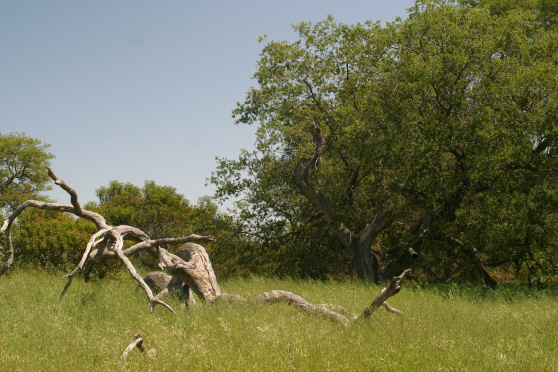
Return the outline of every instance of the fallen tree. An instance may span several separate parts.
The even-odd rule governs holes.
[[[76,191],[48,168],[49,177],[70,195],[72,205],[67,205],[30,200],[23,203],[1,224],[0,234],[6,233],[7,251],[7,259],[0,270],[0,276],[10,268],[13,262],[14,253],[11,235],[11,227],[16,218],[28,207],[71,213],[78,217],[87,219],[93,222],[99,230],[90,238],[80,261],[73,271],[65,276],[69,280],[60,294],[59,302],[69,288],[75,275],[81,270],[87,283],[93,268],[109,259],[119,259],[124,263],[130,274],[144,291],[153,312],[156,305],[162,305],[174,313],[173,309],[159,298],[175,290],[179,292],[182,300],[187,306],[193,303],[192,291],[203,303],[211,303],[219,300],[247,302],[242,296],[221,292],[207,252],[204,247],[193,242],[208,242],[216,240],[211,236],[190,235],[176,238],[151,239],[140,229],[128,225],[109,226],[102,215],[81,208]],[[257,296],[254,300],[268,303],[285,302],[299,307],[304,311],[322,315],[341,324],[347,325],[352,321],[369,318],[372,313],[382,305],[390,312],[401,313],[387,304],[386,300],[399,292],[405,275],[410,270],[405,270],[401,275],[393,278],[389,286],[384,289],[360,315],[346,316],[332,310],[330,305],[313,305],[301,297],[287,291],[273,290]],[[144,279],[137,272],[129,257],[143,251],[147,252],[157,262],[159,267],[170,274],[158,273],[151,273]],[[123,249],[125,240],[136,242],[131,247]],[[181,244],[174,255],[166,249]],[[157,288],[159,295],[153,295],[152,288]]]

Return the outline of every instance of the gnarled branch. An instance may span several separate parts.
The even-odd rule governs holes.
[[[138,333],[134,335],[135,339],[132,343],[130,343],[124,351],[121,357],[121,361],[125,361],[128,355],[128,353],[137,347],[142,353],[144,352],[145,348],[143,345],[143,337]]]
[[[192,242],[214,241],[214,237],[208,236],[192,235],[175,238],[153,239],[139,229],[129,226],[109,226],[100,214],[85,210],[79,205],[76,192],[49,169],[49,174],[53,180],[71,195],[72,206],[53,203],[47,203],[30,200],[21,205],[4,221],[0,230],[0,234],[6,232],[10,254],[0,273],[10,268],[13,258],[10,230],[11,224],[26,207],[33,207],[71,213],[94,222],[100,231],[92,235],[76,268],[66,275],[68,281],[59,298],[58,302],[62,299],[77,272],[83,270],[86,281],[92,268],[108,259],[116,258],[123,262],[131,275],[145,292],[153,311],[156,305],[162,305],[174,313],[173,309],[159,298],[162,294],[155,296],[147,283],[138,273],[128,257],[145,250],[158,260],[160,266],[182,282],[185,288],[191,289],[204,301],[210,303],[220,300],[246,302],[241,296],[221,293],[210,260],[204,247]],[[330,309],[331,306],[313,305],[301,297],[289,292],[278,290],[273,290],[259,295],[256,300],[271,303],[283,301],[297,306],[307,312],[320,314],[347,326],[351,320],[347,317]],[[402,279],[409,270],[406,270],[402,275],[393,279],[390,286],[384,290],[360,316],[355,316],[352,320],[369,317],[372,312],[382,305],[389,311],[401,313],[387,305],[386,300],[400,291]],[[361,239],[368,244],[371,236],[381,231],[381,226],[389,222],[390,217],[389,213],[379,214],[375,220],[364,229]],[[310,164],[319,160],[315,159],[307,159],[310,163],[303,162],[300,177],[307,180]],[[136,334],[136,341],[129,345],[122,356],[124,360],[128,352],[136,346],[141,345],[142,337]],[[132,240],[138,243],[127,249],[123,250],[124,240]],[[170,253],[165,247],[182,244],[175,254]],[[92,251],[97,246],[101,247]]]
[[[382,305],[387,311],[402,315],[403,312],[394,308],[387,304],[387,299],[399,293],[404,277],[410,270],[405,270],[400,276],[393,278],[389,286],[383,289],[379,295],[374,299],[370,306],[365,309],[360,315],[353,315],[351,319],[337,312],[330,309],[331,306],[313,305],[303,298],[290,292],[279,290],[274,290],[263,293],[255,298],[256,301],[268,303],[274,303],[283,302],[297,306],[302,310],[309,313],[320,314],[333,321],[341,324],[347,326],[353,321],[359,321],[361,318],[366,320]]]

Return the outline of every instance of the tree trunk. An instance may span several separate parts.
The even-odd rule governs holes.
[[[377,261],[374,255],[372,254],[370,246],[366,246],[356,243],[354,243],[349,247],[353,255],[353,261],[359,281],[365,282],[376,283],[377,285],[378,279],[378,268]]]
[[[372,222],[368,223],[358,235],[352,231],[340,221],[334,209],[328,199],[317,189],[310,182],[309,177],[312,170],[316,169],[320,162],[322,153],[325,145],[325,139],[318,126],[315,122],[312,128],[314,149],[310,157],[300,159],[294,170],[293,175],[294,182],[299,188],[301,192],[309,201],[321,211],[332,231],[346,248],[352,253],[354,263],[359,280],[366,282],[372,282],[377,283],[378,279],[376,258],[372,256],[371,249],[372,245],[377,236],[392,223],[392,216],[391,212],[383,210],[376,214]]]

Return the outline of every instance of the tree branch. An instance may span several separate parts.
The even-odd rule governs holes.
[[[128,345],[126,349],[124,351],[121,357],[122,361],[125,361],[129,352],[133,350],[136,347],[143,353],[145,349],[143,345],[143,337],[138,333],[134,335],[135,339],[132,343]]]
[[[373,241],[377,235],[388,227],[393,221],[393,213],[390,211],[381,211],[374,217],[373,221],[367,224],[360,234],[359,240],[361,245],[371,246]]]
[[[375,311],[382,305],[388,312],[390,312],[402,315],[404,313],[392,307],[387,304],[386,300],[400,292],[403,279],[405,274],[411,270],[405,270],[401,275],[392,279],[389,287],[383,289],[379,295],[374,299],[370,306],[365,309],[362,314],[354,316],[350,319],[339,313],[331,310],[322,305],[313,305],[303,298],[290,292],[279,290],[272,290],[261,294],[255,298],[255,301],[263,302],[273,304],[273,303],[284,302],[288,304],[297,306],[305,312],[322,315],[331,320],[337,323],[347,326],[353,321],[357,321],[361,319],[367,320],[371,315]]]
[[[51,168],[47,167],[49,177],[58,185],[63,189],[70,194],[71,198],[71,204],[73,205],[74,209],[74,213],[79,216],[82,214],[81,206],[80,205],[78,201],[78,197],[76,192],[73,188],[68,185],[59,177],[53,172]]]
[[[390,285],[386,288],[384,288],[380,294],[376,297],[369,307],[368,307],[357,317],[353,320],[368,319],[371,315],[374,312],[387,301],[387,299],[397,294],[401,290],[402,282],[406,274],[412,270],[407,269],[400,276],[392,278]],[[389,309],[393,309],[389,306],[388,304]]]
[[[303,195],[313,204],[318,207],[325,217],[328,224],[345,246],[349,247],[354,237],[354,234],[345,227],[343,223],[338,222],[333,208],[328,200],[323,194],[310,184],[309,177],[311,171],[317,168],[321,158],[325,145],[325,139],[319,128],[318,123],[314,122],[311,131],[313,138],[314,149],[310,157],[300,159],[293,173],[293,179]]]

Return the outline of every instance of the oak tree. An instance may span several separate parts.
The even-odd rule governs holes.
[[[217,186],[217,198],[238,198],[238,217],[251,220],[248,227],[255,235],[267,231],[293,236],[292,245],[309,233],[307,221],[318,218],[351,256],[359,279],[373,281],[388,279],[421,260],[428,263],[428,276],[448,278],[465,267],[480,275],[486,287],[496,286],[485,263],[495,264],[525,259],[525,240],[544,225],[533,218],[540,205],[553,205],[556,162],[557,64],[556,29],[540,18],[538,10],[523,6],[512,12],[496,12],[481,2],[472,4],[442,0],[417,2],[405,20],[399,19],[384,26],[374,22],[354,25],[337,24],[332,17],[316,24],[302,23],[294,27],[300,38],[294,42],[266,41],[254,77],[257,82],[234,112],[237,123],[258,124],[255,151],[243,151],[238,160],[220,159],[211,181]],[[514,248],[508,250],[501,234],[511,233],[513,225]],[[324,238],[313,243],[320,247]],[[552,207],[544,210],[553,215]]]

